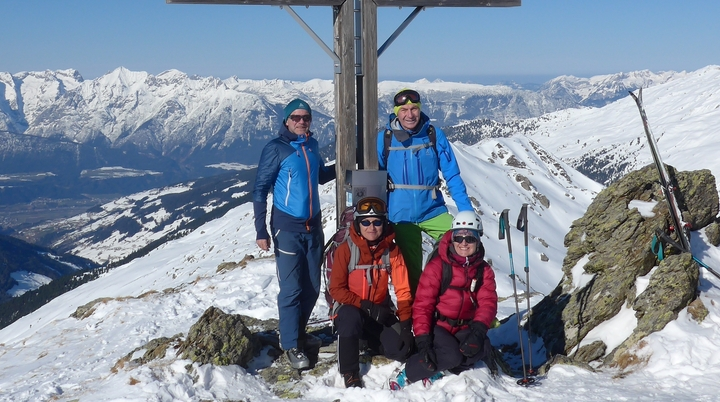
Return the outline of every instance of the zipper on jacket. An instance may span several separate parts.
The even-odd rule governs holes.
[[[303,144],[300,144],[304,157],[307,171],[307,177],[308,193],[309,203],[308,201],[309,209],[309,216],[306,222],[306,230],[310,233],[310,222],[313,217],[313,192],[311,179],[311,168],[310,163],[304,142]]]
[[[460,316],[462,311],[464,307],[464,302],[465,296],[467,292],[465,289],[469,288],[468,280],[469,266],[465,266],[463,267],[464,273],[464,279],[465,277],[464,285],[462,289],[457,289],[460,291],[461,295],[461,300],[460,307],[457,312],[455,318],[456,320],[460,320]]]

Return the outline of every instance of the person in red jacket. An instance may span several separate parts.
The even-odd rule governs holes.
[[[334,320],[338,335],[338,366],[346,387],[362,387],[359,363],[359,339],[367,340],[369,347],[393,360],[404,361],[412,351],[414,344],[411,321],[413,300],[411,295],[407,269],[403,256],[394,240],[395,235],[387,220],[386,204],[377,197],[366,197],[357,202],[353,225],[349,237],[335,252],[329,287],[330,294],[335,301]],[[398,307],[394,309],[389,290],[389,281],[392,281]]]
[[[473,211],[462,211],[453,219],[452,228],[442,236],[438,246],[438,254],[429,261],[421,275],[413,306],[413,325],[417,353],[408,358],[404,371],[400,373],[391,388],[401,388],[407,383],[423,380],[440,378],[446,370],[455,374],[470,368],[490,353],[491,346],[486,334],[497,313],[497,297],[494,271],[484,259],[485,251],[481,241],[482,223]],[[452,274],[450,284],[441,295],[441,288],[443,265],[451,267]]]

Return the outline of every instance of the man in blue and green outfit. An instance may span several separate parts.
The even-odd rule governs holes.
[[[411,291],[414,296],[422,269],[422,231],[437,241],[451,228],[453,218],[448,212],[440,187],[440,171],[459,211],[473,211],[454,153],[443,131],[430,125],[430,118],[421,111],[421,99],[419,93],[410,89],[403,89],[394,96],[394,108],[385,130],[378,133],[377,148],[380,169],[387,171],[391,183],[388,198],[388,219],[393,222],[396,234],[396,241],[403,253],[408,269]]]
[[[318,186],[336,178],[334,166],[325,166],[319,152],[317,141],[310,130],[312,111],[308,103],[300,99],[294,99],[284,109],[284,116],[278,137],[270,141],[264,148],[260,157],[253,194],[253,203],[257,245],[263,250],[269,250],[272,238],[276,260],[279,288],[278,301],[280,342],[292,367],[296,369],[305,369],[311,365],[306,350],[319,348],[322,342],[317,338],[305,333],[307,324],[320,292],[321,264],[324,241]],[[267,196],[273,190],[273,203],[270,222],[270,234],[266,228]]]

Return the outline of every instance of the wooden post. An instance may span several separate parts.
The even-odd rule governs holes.
[[[336,193],[337,197],[336,212],[337,223],[340,223],[340,215],[346,206],[346,195],[344,186],[346,175],[346,170],[353,170],[356,165],[356,117],[354,62],[353,7],[353,0],[346,0],[341,6],[334,6],[334,51],[341,60],[341,73],[334,76],[335,104],[336,152]]]
[[[378,91],[377,36],[377,3],[373,0],[363,0],[362,15],[363,61],[363,103],[364,107],[363,120],[363,169],[372,170],[378,169],[378,161],[376,147],[376,142],[378,130]]]

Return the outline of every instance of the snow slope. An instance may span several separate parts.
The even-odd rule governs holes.
[[[12,401],[125,401],[278,400],[271,390],[253,371],[234,366],[220,367],[195,365],[189,373],[190,361],[179,359],[170,351],[166,357],[142,366],[111,369],[120,358],[154,338],[186,332],[208,306],[217,306],[227,313],[243,314],[259,318],[277,317],[276,298],[278,287],[272,255],[255,248],[251,204],[244,204],[186,236],[167,243],[143,257],[116,268],[100,278],[59,297],[0,331],[0,399]],[[401,391],[389,391],[384,383],[397,364],[364,368],[365,389],[344,389],[336,368],[318,377],[305,373],[300,385],[303,401],[353,401],[382,400],[415,401],[567,401],[631,400],[638,401],[717,400],[720,340],[719,281],[705,277],[701,284],[701,296],[711,313],[701,325],[691,320],[685,312],[662,331],[649,337],[646,346],[637,353],[647,361],[634,372],[620,378],[612,371],[593,373],[571,366],[556,366],[533,388],[518,387],[509,375],[493,380],[482,365],[458,376],[447,376],[427,389],[416,383]],[[523,202],[530,203],[529,217],[531,285],[536,292],[547,293],[557,284],[564,255],[563,238],[573,220],[579,218],[601,187],[557,160],[525,138],[488,140],[472,146],[454,144],[468,189],[482,215],[485,231],[484,242],[497,274],[499,295],[506,298],[512,294],[506,244],[497,238],[499,212],[509,207],[513,224]],[[320,190],[325,217],[334,217],[334,186],[330,184]],[[89,317],[80,320],[69,317],[78,307],[98,298],[106,298]],[[257,257],[243,268],[216,273],[219,264],[243,259],[248,253]],[[709,264],[719,266],[720,254],[715,247],[706,247],[704,257]],[[517,336],[506,325],[489,333],[494,342],[504,336]],[[500,319],[514,313],[512,298],[500,303]],[[626,321],[608,322],[607,334],[619,333]],[[315,309],[315,318],[322,319],[328,308],[321,297]],[[521,232],[512,229],[516,255],[521,255]],[[329,219],[326,237],[334,230],[334,221]],[[547,256],[548,262],[540,261],[540,253]],[[694,234],[693,241],[698,245],[701,238]]]

